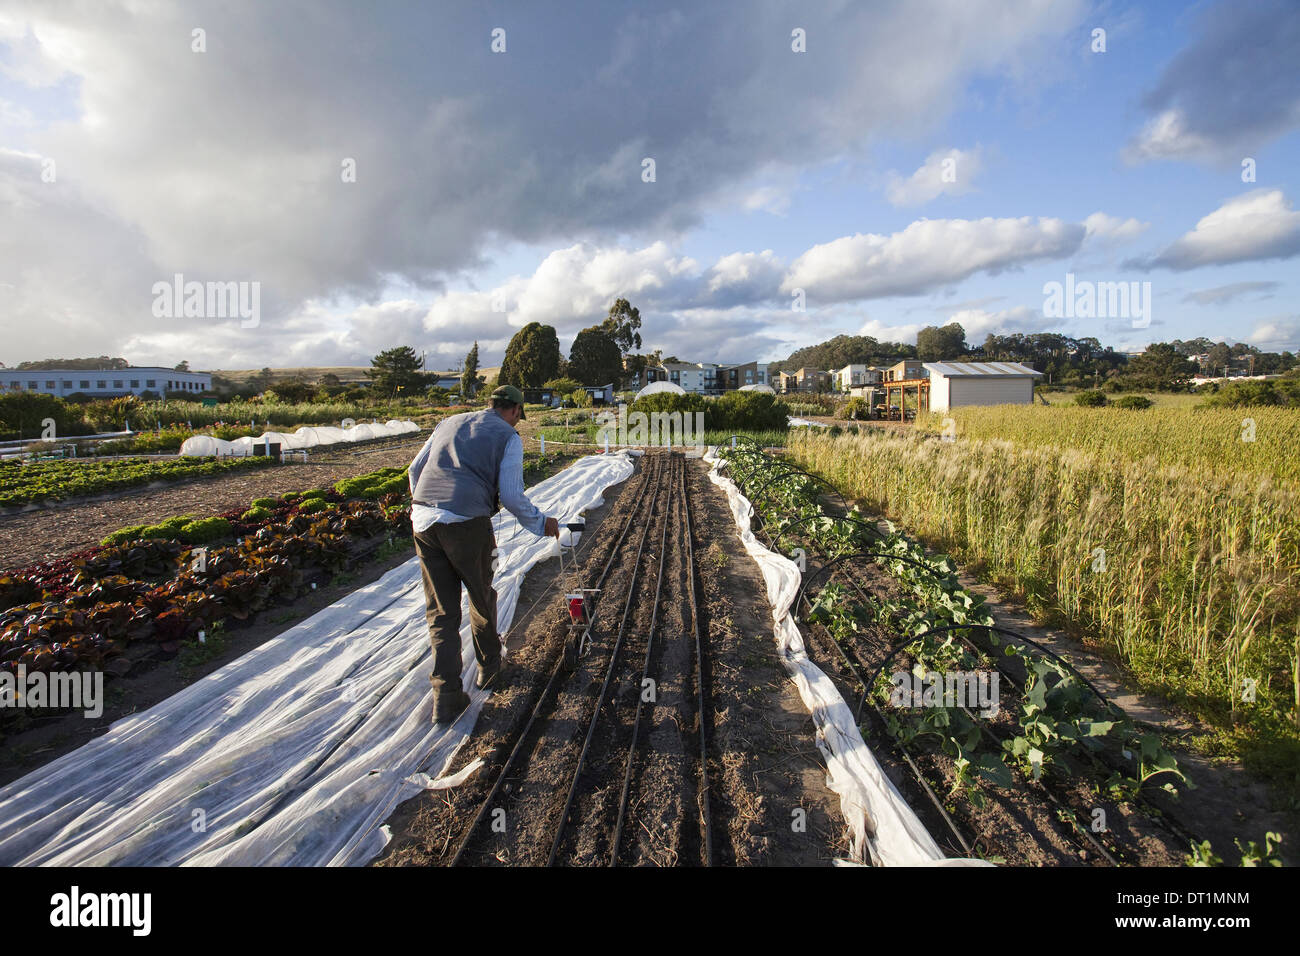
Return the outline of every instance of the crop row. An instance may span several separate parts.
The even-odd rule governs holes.
[[[399,490],[405,487],[404,469],[383,469],[372,474],[338,482],[333,488],[256,499],[251,508],[198,519],[185,515],[145,528],[122,529],[105,544],[69,558],[38,564],[0,577],[0,667],[15,671],[20,664],[29,672],[101,668],[121,673],[155,644],[166,654],[219,622],[244,621],[257,612],[298,597],[315,573],[337,571],[353,560],[361,544],[386,534],[391,537],[410,534],[409,505]]]
[[[832,516],[822,503],[825,484],[751,448],[727,451],[729,475],[753,501],[766,533],[782,552],[813,546],[828,562],[857,552],[892,577],[898,597],[888,598],[836,582],[826,583],[811,601],[806,620],[824,628],[836,643],[853,643],[873,624],[899,636],[889,658],[903,662],[920,683],[933,675],[968,674],[995,667],[1016,690],[996,723],[962,705],[946,706],[933,701],[899,704],[895,684],[882,667],[869,691],[890,735],[902,745],[932,742],[952,760],[953,793],[964,792],[975,806],[983,805],[981,785],[1011,786],[1013,770],[1032,783],[1048,776],[1080,776],[1115,799],[1132,800],[1149,781],[1173,792],[1175,779],[1186,782],[1173,756],[1164,749],[1158,735],[1141,731],[1125,714],[1102,701],[1070,667],[1016,639],[999,635],[982,599],[959,584],[956,565],[949,556],[932,557],[890,523],[884,533],[855,509],[844,516]]]
[[[0,464],[0,507],[13,507],[36,502],[57,500],[105,492],[162,481],[225,474],[235,470],[264,467],[273,461],[264,457],[220,459],[192,457],[156,460],[141,458],[116,459],[110,461],[74,460],[24,463],[17,459],[9,459]]]

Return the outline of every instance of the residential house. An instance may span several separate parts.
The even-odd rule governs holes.
[[[792,372],[780,372],[778,392],[817,392],[829,387],[831,380],[831,373],[811,367],[803,367]]]
[[[912,381],[926,377],[925,364],[918,360],[903,360],[885,370],[884,381],[888,382],[899,381]]]
[[[832,373],[833,382],[841,391],[848,391],[857,386],[867,385],[877,383],[883,380],[883,371],[874,367],[863,364],[850,364]]]

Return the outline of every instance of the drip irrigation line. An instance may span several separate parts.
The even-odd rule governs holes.
[[[626,817],[631,788],[633,771],[640,733],[640,725],[645,703],[644,689],[650,673],[654,644],[655,633],[658,622],[667,551],[666,545],[669,526],[671,522],[666,506],[663,515],[659,561],[651,620],[647,636],[645,656],[637,705],[632,726],[632,734],[627,755],[624,779],[609,860],[609,866],[617,866],[624,822]],[[676,455],[669,462],[669,483],[677,467]]]
[[[470,826],[466,830],[461,842],[449,865],[456,866],[462,862],[476,832],[492,807],[511,769],[521,754],[539,714],[554,696],[566,668],[563,654],[561,654],[542,693],[534,704],[527,721]],[[612,567],[613,558],[619,553],[636,516],[640,513],[642,503],[648,500],[644,495],[638,497],[636,504],[629,512],[616,540],[611,544],[610,555],[596,583],[597,587],[602,586]],[[649,483],[651,470],[648,466],[644,471],[643,488]],[[600,609],[598,602],[592,613],[592,624]]]
[[[630,571],[630,579],[623,615],[611,653],[604,680],[593,711],[585,741],[570,785],[563,810],[557,824],[552,846],[546,866],[553,866],[558,855],[584,768],[620,655],[634,596],[636,592],[644,546],[660,495],[662,482],[657,482],[654,496],[647,514],[647,519],[639,541],[636,555]],[[657,469],[656,478],[663,472],[661,464]]]

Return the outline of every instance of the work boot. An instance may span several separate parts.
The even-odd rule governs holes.
[[[500,673],[501,667],[501,659],[498,657],[484,665],[480,665],[476,680],[476,685],[478,689],[486,689],[493,685]]]
[[[443,690],[440,694],[435,692],[432,723],[437,724],[451,724],[470,704],[470,696],[459,688]]]

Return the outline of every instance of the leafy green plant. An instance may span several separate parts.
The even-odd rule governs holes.
[[[227,474],[234,471],[265,467],[273,463],[267,458],[232,458],[222,459],[188,457],[162,460],[134,458],[103,461],[76,459],[22,463],[17,461],[0,468],[0,508],[50,500],[58,500],[107,492],[154,482]]]
[[[209,517],[188,522],[180,528],[180,539],[186,543],[195,544],[207,544],[229,536],[233,532],[229,521],[220,517]]]
[[[1270,831],[1265,834],[1265,844],[1262,849],[1254,840],[1243,844],[1240,839],[1233,839],[1240,854],[1240,866],[1251,868],[1261,866],[1282,867],[1283,863],[1276,851],[1283,839],[1280,834]],[[1185,865],[1192,867],[1215,867],[1224,865],[1224,860],[1215,853],[1208,839],[1198,844],[1191,844],[1191,851],[1185,858]]]
[[[987,633],[988,644],[1027,676],[1015,710],[1016,732],[1001,741],[1001,750],[962,707],[888,708],[891,685],[882,672],[871,693],[885,715],[887,732],[905,744],[930,736],[954,760],[955,789],[979,805],[978,782],[1009,786],[1013,766],[1034,782],[1057,770],[1069,776],[1080,768],[1118,800],[1132,800],[1152,781],[1175,793],[1173,778],[1191,786],[1157,735],[1140,733],[1127,716],[1098,699],[1074,671],[1055,659],[1005,642],[994,633]],[[876,562],[902,586],[907,596],[897,601],[867,596],[855,603],[840,584],[827,583],[813,600],[807,620],[823,627],[838,643],[851,640],[865,621],[872,621],[916,638],[904,650],[917,677],[936,672],[972,671],[995,662],[968,647],[962,625],[992,626],[994,622],[982,599],[961,586],[956,563],[947,555],[931,556],[887,521],[884,541],[868,541],[868,522],[837,521],[822,513],[821,484],[809,476],[796,473],[773,478],[776,462],[754,449],[727,449],[728,469],[741,490],[757,497],[755,504],[773,541],[786,553],[806,539],[816,544],[828,558],[863,549],[877,553]]]
[[[1282,868],[1283,864],[1276,851],[1283,839],[1281,835],[1270,831],[1265,834],[1265,845],[1262,850],[1253,840],[1243,846],[1240,840],[1234,840],[1241,854],[1241,867],[1255,867],[1263,865]]]

